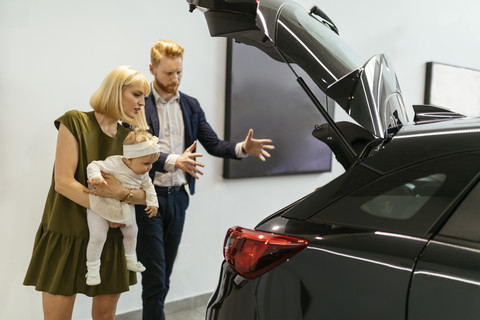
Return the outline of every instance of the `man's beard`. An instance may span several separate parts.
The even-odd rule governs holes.
[[[165,85],[159,81],[156,81],[155,79],[155,83],[158,88],[164,92],[170,94],[176,94],[179,86],[178,85],[174,88],[173,88],[170,86]]]

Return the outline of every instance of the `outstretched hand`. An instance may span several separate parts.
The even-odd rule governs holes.
[[[192,176],[196,179],[200,179],[198,178],[197,173],[203,176],[203,172],[196,167],[204,167],[204,164],[196,161],[196,157],[201,157],[204,155],[200,153],[192,153],[197,144],[196,140],[192,145],[185,150],[183,154],[178,157],[176,162],[175,167],[180,169],[184,171]]]
[[[254,130],[250,129],[242,145],[242,150],[249,155],[258,156],[260,160],[265,161],[265,157],[272,157],[265,149],[275,149],[275,146],[268,144],[274,142],[270,139],[253,139],[253,131]]]

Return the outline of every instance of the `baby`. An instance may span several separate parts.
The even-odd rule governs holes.
[[[160,151],[158,144],[158,138],[141,129],[136,129],[127,135],[123,144],[123,156],[119,155],[111,156],[102,161],[92,161],[87,168],[87,175],[90,185],[94,188],[107,183],[102,176],[102,172],[113,175],[124,187],[130,190],[128,196],[122,201],[112,198],[106,198],[89,194],[90,207],[87,211],[87,219],[90,235],[87,247],[87,266],[86,283],[90,286],[101,284],[100,271],[100,257],[106,240],[110,222],[126,225],[120,229],[123,235],[123,243],[128,271],[143,272],[146,268],[137,260],[136,251],[136,241],[138,230],[136,223],[134,205],[130,203],[132,196],[131,190],[142,189],[146,192],[146,213],[151,217],[157,214],[158,202],[153,184],[148,174],[154,162],[159,159]]]

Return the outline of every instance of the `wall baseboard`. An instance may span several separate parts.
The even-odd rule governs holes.
[[[204,294],[176,301],[169,302],[165,304],[165,313],[166,315],[188,310],[194,309],[199,307],[206,306],[209,299],[212,293]],[[142,310],[141,309],[133,311],[126,313],[115,315],[117,320],[142,320]]]

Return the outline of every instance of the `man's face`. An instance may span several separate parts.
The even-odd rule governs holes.
[[[154,85],[157,90],[161,94],[175,94],[177,91],[181,81],[183,69],[183,59],[180,57],[173,58],[169,57],[164,57],[157,66],[150,65],[150,70],[154,78]]]

